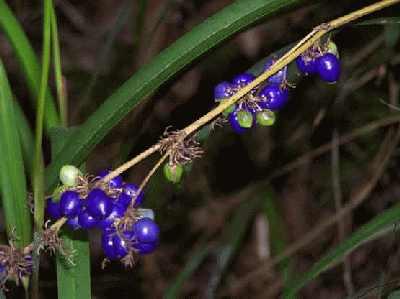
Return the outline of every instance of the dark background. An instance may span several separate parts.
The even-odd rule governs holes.
[[[382,126],[381,122],[398,113],[399,46],[398,25],[346,26],[332,36],[339,49],[343,68],[342,79],[336,85],[328,85],[313,77],[300,80],[291,92],[289,104],[279,113],[276,125],[271,128],[256,128],[241,136],[237,135],[227,126],[218,129],[204,142],[205,155],[194,163],[181,185],[174,186],[166,182],[159,172],[146,188],[146,207],[153,208],[162,231],[160,247],[155,253],[140,260],[133,269],[126,269],[116,262],[101,270],[102,253],[99,247],[100,234],[91,232],[93,298],[160,298],[195,252],[205,244],[212,246],[212,252],[185,284],[181,298],[277,298],[282,290],[283,276],[278,266],[254,276],[248,284],[238,287],[242,279],[272,255],[277,255],[283,250],[275,245],[285,240],[285,248],[303,241],[304,246],[290,255],[289,276],[306,271],[321,255],[347,237],[358,227],[397,202],[400,191],[398,169],[399,157],[398,153],[399,129],[397,124]],[[63,70],[67,85],[70,125],[79,125],[119,86],[140,67],[194,26],[232,2],[225,0],[199,1],[194,0],[84,1],[56,0],[60,35]],[[292,9],[235,36],[200,59],[165,85],[153,96],[134,109],[91,154],[87,162],[88,172],[94,173],[104,168],[116,166],[156,142],[168,126],[178,129],[188,125],[213,107],[213,87],[220,81],[227,80],[249,68],[264,57],[303,37],[315,26],[360,7],[358,3],[347,1],[325,1]],[[343,298],[365,288],[375,289],[378,283],[386,282],[382,295],[396,288],[400,273],[399,235],[394,233],[364,245],[347,259],[313,281],[301,293],[303,298]],[[221,274],[218,263],[223,246],[229,245],[230,224],[235,214],[240,218],[242,203],[259,197],[260,201],[245,227],[244,237],[236,247],[229,266]],[[7,1],[12,6],[36,50],[40,55],[42,27],[42,10],[39,1]],[[31,121],[34,114],[27,104],[29,95],[20,68],[4,35],[0,34],[0,55],[5,62],[13,90]],[[56,298],[56,280],[54,259],[45,257],[43,261],[42,284],[43,298]],[[151,157],[123,175],[126,181],[140,183],[155,162]],[[278,224],[265,214],[267,200],[275,204],[279,213],[281,233],[276,240],[266,233]],[[344,205],[349,212],[335,224],[323,229],[312,239],[307,239],[308,233],[321,227],[321,223],[335,216]],[[398,16],[399,8],[395,6],[368,18],[382,16]],[[334,135],[342,142],[347,134],[353,134],[339,150],[333,143]],[[354,136],[355,129],[372,124],[367,133]],[[213,279],[219,275],[222,281],[214,293]],[[19,298],[17,289],[11,287],[9,294]],[[312,156],[322,145],[324,150]],[[272,191],[274,195],[266,195],[266,190]],[[302,163],[288,164],[297,159]]]

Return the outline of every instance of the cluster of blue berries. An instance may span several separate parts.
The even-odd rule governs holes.
[[[287,65],[270,77],[264,85],[251,91],[234,104],[226,109],[223,114],[227,117],[232,128],[236,132],[240,134],[246,131],[256,124],[263,126],[270,126],[274,124],[276,118],[275,113],[284,107],[288,101],[289,97],[289,93],[288,88],[290,85],[287,80],[288,70]],[[325,47],[313,47],[305,53],[297,58],[296,63],[299,70],[302,74],[306,75],[318,73],[322,80],[331,83],[335,82],[339,79],[340,73],[340,62],[338,56],[336,45],[330,41]],[[254,75],[250,73],[244,73],[238,75],[230,82],[225,81],[217,85],[214,90],[214,101],[220,103],[232,96],[255,79]],[[276,60],[268,59],[264,66],[264,72],[270,69]]]
[[[60,194],[47,199],[47,215],[55,221],[63,217],[67,218],[66,224],[71,230],[86,229],[100,229],[102,233],[102,246],[105,256],[110,260],[117,260],[122,259],[130,253],[136,253],[140,255],[148,254],[154,251],[158,245],[159,237],[159,227],[154,221],[154,214],[152,210],[139,208],[143,202],[144,196],[143,192],[138,193],[138,186],[130,183],[124,183],[121,176],[116,176],[106,184],[101,184],[101,179],[107,175],[110,171],[103,171],[89,183],[83,184],[78,182],[84,180],[75,166],[68,165],[61,168],[60,179],[63,184]],[[131,221],[126,225],[118,225],[128,213]]]
[[[329,42],[325,48],[326,49],[322,49],[317,47],[313,47],[301,55],[296,59],[296,65],[300,72],[306,75],[318,74],[321,79],[322,80],[329,83],[335,83],[339,79],[341,71],[339,56],[336,45],[332,42]]]

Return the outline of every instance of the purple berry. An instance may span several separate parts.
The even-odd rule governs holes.
[[[274,74],[268,78],[268,82],[276,84],[281,84],[285,79],[286,81],[287,73],[287,66],[285,66],[285,67],[281,69]],[[272,59],[268,59],[264,66],[264,71],[267,71],[275,62],[276,61]]]
[[[228,82],[225,81],[215,86],[214,91],[214,100],[219,101],[229,97],[233,95],[234,91],[234,89],[232,85]]]
[[[68,219],[66,223],[69,228],[73,230],[77,230],[81,228],[82,228],[79,223],[78,216],[75,216],[75,217]]]
[[[151,253],[157,248],[158,244],[157,242],[147,243],[138,242],[133,244],[133,247],[137,250],[138,254],[143,255],[149,254]]]
[[[60,203],[60,211],[61,215],[66,217],[69,218],[73,218],[79,214],[81,207],[81,200],[78,193],[74,191],[66,191],[61,194],[59,205]]]
[[[123,183],[123,179],[121,176],[117,176],[115,177],[109,181],[109,184],[110,188],[115,189],[123,188],[122,187]],[[103,170],[99,172],[98,177],[103,178],[109,174],[110,172],[110,170]]]
[[[313,74],[317,72],[317,69],[316,60],[303,56],[305,55],[301,55],[296,58],[296,64],[299,71],[304,74],[307,75]]]
[[[111,212],[113,208],[114,203],[113,202],[106,194],[103,190],[96,188],[91,190],[87,197],[86,203],[87,207],[87,212],[96,219],[99,220],[105,219]]]
[[[60,206],[59,202],[55,202],[50,198],[48,198],[47,201],[46,208],[46,212],[51,219],[56,220],[57,220],[62,217],[60,210]]]
[[[116,219],[122,218],[123,217],[126,210],[126,207],[124,207],[118,204],[114,204],[113,208],[111,212],[108,216],[108,217],[98,222],[97,226],[105,231],[109,231],[114,229],[114,227],[112,226]]]
[[[235,86],[233,87],[241,88],[252,82],[255,78],[255,76],[249,73],[245,73],[237,75],[233,78],[232,83]]]
[[[86,211],[82,211],[78,216],[78,222],[80,226],[84,229],[89,229],[93,228],[97,225],[98,221],[90,214]]]
[[[103,233],[102,238],[102,248],[107,258],[111,260],[117,260],[122,258],[128,253],[126,241],[120,238],[117,234],[113,233]]]
[[[332,83],[338,81],[341,71],[341,67],[339,59],[333,54],[331,53],[326,53],[318,58],[316,64],[317,62],[317,70],[319,75],[322,80],[328,82]]]
[[[281,88],[279,85],[275,84],[271,84],[266,86],[260,91],[259,95],[258,95],[260,99],[259,106],[264,109],[268,109],[273,111],[280,110],[286,103],[288,99],[288,90],[285,88]]]
[[[144,194],[143,191],[138,194],[137,196],[137,193],[139,188],[137,185],[130,183],[128,183],[124,185],[123,193],[120,195],[124,194],[129,196],[130,198],[128,205],[134,197],[135,199],[134,207],[136,207],[140,206],[143,202],[144,198]],[[128,199],[125,197],[123,196],[121,199],[121,195],[119,199],[121,202],[117,201],[123,205],[125,205]]]
[[[136,241],[139,242],[147,243],[158,242],[159,234],[159,228],[157,224],[151,219],[146,217],[142,218],[141,218],[134,223],[133,228],[134,233]]]

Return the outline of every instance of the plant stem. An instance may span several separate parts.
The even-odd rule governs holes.
[[[310,47],[323,36],[332,30],[340,27],[359,18],[400,2],[400,0],[383,0],[355,11],[331,21],[327,23],[324,23],[316,27],[306,36],[280,58],[266,71],[259,76],[253,81],[241,89],[236,93],[222,102],[215,108],[182,130],[186,136],[190,135],[220,115],[225,110],[255,88],[265,81],[271,76],[293,61]],[[132,167],[160,149],[160,144],[156,144],[146,150],[120,166],[103,178],[103,181],[107,182],[108,181]]]

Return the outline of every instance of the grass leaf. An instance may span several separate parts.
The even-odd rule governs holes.
[[[7,231],[10,238],[14,229],[17,239],[16,244],[20,247],[29,244],[31,239],[31,219],[27,199],[27,194],[25,173],[18,130],[18,125],[14,107],[14,101],[6,74],[1,59],[0,62],[0,154],[3,159],[0,168],[0,181],[3,205]]]

